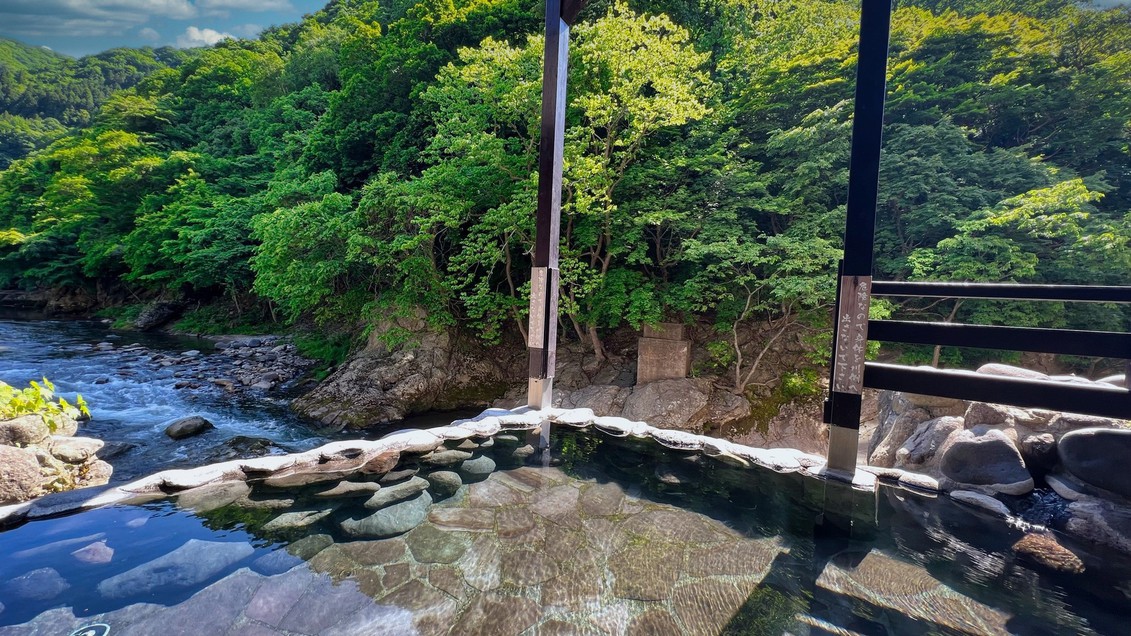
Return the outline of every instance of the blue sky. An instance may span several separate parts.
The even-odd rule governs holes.
[[[305,14],[316,11],[326,5],[326,0],[0,0],[0,35],[30,44],[45,46],[62,53],[76,57],[120,46],[137,47],[166,45],[184,47],[209,45],[225,37],[255,37],[264,27],[297,21]]]

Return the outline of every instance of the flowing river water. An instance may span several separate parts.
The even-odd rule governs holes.
[[[54,383],[58,394],[71,401],[77,393],[87,401],[93,418],[79,427],[78,435],[102,439],[107,445],[101,455],[115,467],[112,481],[119,482],[168,468],[190,467],[241,456],[308,450],[336,435],[316,429],[315,423],[303,420],[288,408],[290,395],[284,390],[231,392],[207,382],[194,382],[195,388],[175,388],[184,383],[185,367],[177,365],[162,366],[152,358],[200,351],[198,368],[215,366],[218,374],[226,361],[214,350],[212,341],[200,338],[112,330],[102,323],[83,321],[0,321],[0,381],[19,387],[45,376]],[[205,416],[216,428],[193,438],[173,441],[162,432],[170,421],[192,415]]]

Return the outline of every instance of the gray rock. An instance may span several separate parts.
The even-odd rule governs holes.
[[[38,414],[31,414],[0,422],[0,444],[11,445],[26,445],[37,444],[48,438],[51,432],[48,426]]]
[[[942,448],[947,439],[956,432],[963,429],[963,418],[951,416],[932,419],[923,422],[916,427],[915,431],[903,444],[896,453],[895,468],[920,471],[929,466],[933,468],[936,459],[936,455]]]
[[[481,455],[472,459],[467,460],[460,464],[458,471],[460,475],[465,481],[472,482],[479,481],[488,477],[496,468],[496,464],[493,459],[485,455]]]
[[[143,309],[134,322],[135,327],[139,330],[144,331],[155,329],[169,322],[180,315],[184,308],[182,303],[175,301],[155,301]]]
[[[425,476],[425,479],[430,483],[429,491],[434,494],[437,498],[446,498],[456,493],[462,485],[462,481],[458,473],[451,471],[435,471]]]
[[[1089,499],[1075,502],[1069,505],[1069,512],[1073,515],[1066,524],[1066,530],[1075,535],[1108,546],[1131,555],[1131,511],[1126,506],[1098,499]]]
[[[37,495],[44,480],[40,467],[35,454],[32,450],[10,446],[0,445],[0,505],[25,501]]]
[[[656,381],[635,387],[626,400],[621,415],[630,420],[647,422],[657,428],[691,429],[701,426],[706,420],[712,387],[709,379],[683,378]]]
[[[173,439],[181,439],[202,433],[207,430],[214,428],[213,424],[205,418],[198,416],[189,416],[189,417],[178,419],[168,425],[165,430],[165,434]]]
[[[456,464],[464,461],[472,457],[472,453],[466,451],[450,449],[436,451],[423,457],[422,461],[439,466],[447,466]]]
[[[1131,498],[1131,474],[1126,463],[1131,454],[1131,430],[1123,429],[1083,429],[1067,433],[1060,438],[1057,451],[1062,466],[1067,473],[1084,484],[1112,492],[1124,497]]]
[[[322,508],[313,508],[301,510],[294,510],[286,512],[266,523],[261,529],[266,532],[273,532],[308,527],[328,516],[333,512],[335,506],[327,506]]]
[[[363,482],[341,481],[331,488],[315,493],[314,497],[325,498],[339,498],[350,497],[371,496],[376,492],[381,489],[381,484],[374,482]]]
[[[426,492],[422,492],[415,498],[397,503],[360,518],[348,517],[340,523],[341,530],[350,538],[385,538],[400,535],[418,526],[426,519],[429,507],[432,503],[432,497]]]
[[[51,444],[51,452],[54,457],[68,463],[79,464],[87,461],[104,446],[104,442],[98,439],[79,437],[67,437],[53,436]]]
[[[1077,501],[1089,497],[1085,487],[1077,483],[1069,477],[1063,475],[1049,474],[1045,476],[1045,481],[1056,494],[1065,499],[1071,501]]]
[[[1125,374],[1115,374],[1117,375],[1106,376],[1095,381],[1114,385],[1120,387],[1127,387],[1127,380]]]
[[[400,483],[384,486],[369,498],[364,505],[367,509],[380,509],[395,503],[415,496],[429,487],[429,482],[423,478],[414,476],[408,480]]]
[[[985,510],[999,517],[1009,517],[1010,512],[1007,506],[1000,501],[987,495],[971,491],[956,490],[949,493],[952,498],[965,504]]]
[[[31,571],[8,581],[2,587],[5,599],[31,601],[45,601],[55,598],[71,587],[69,583],[53,568],[47,567]]]
[[[987,488],[1003,494],[1022,495],[1032,491],[1034,484],[1020,454],[1006,435],[998,429],[990,429],[979,435],[972,431],[961,431],[949,444],[939,465],[943,475],[961,485]]]
[[[1056,433],[1061,433],[1088,428],[1119,428],[1126,421],[1103,417],[1069,413],[1059,413],[1049,420],[1048,427]]]
[[[242,481],[231,481],[205,485],[183,491],[177,495],[177,504],[181,507],[202,513],[217,509],[233,503],[249,495],[251,490],[249,485]]]
[[[890,468],[895,466],[897,453],[904,443],[908,439],[921,423],[930,419],[930,413],[925,409],[914,407],[900,392],[882,391],[879,397],[879,409],[878,424],[869,445],[868,456],[868,463],[873,466]]]
[[[234,564],[254,553],[254,547],[245,543],[217,542],[190,539],[184,545],[165,555],[98,583],[97,589],[102,596],[113,599],[150,594],[159,588],[187,588],[203,582],[229,568]]]

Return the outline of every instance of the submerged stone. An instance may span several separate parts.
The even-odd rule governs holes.
[[[471,536],[466,533],[441,530],[429,524],[422,524],[407,534],[404,539],[415,560],[420,563],[434,563],[449,564],[454,562],[462,556],[472,543]]]
[[[191,539],[170,553],[98,583],[97,589],[104,597],[114,599],[147,594],[159,588],[183,588],[199,584],[255,552],[251,545],[242,543],[205,541]]]
[[[1079,574],[1085,571],[1085,567],[1080,558],[1063,546],[1052,535],[1030,533],[1026,535],[1012,546],[1013,551],[1048,569],[1059,572]]]
[[[438,498],[443,499],[455,494],[462,485],[462,481],[459,475],[452,471],[436,471],[425,476],[425,479],[430,483],[429,491]]]
[[[408,480],[397,484],[385,486],[376,492],[365,502],[364,507],[371,509],[380,509],[392,504],[415,496],[428,488],[429,482],[423,478],[414,476]]]
[[[171,438],[177,440],[192,436],[197,435],[215,427],[211,422],[200,416],[191,416],[175,420],[165,428],[165,434]]]
[[[364,537],[384,538],[402,534],[414,528],[425,520],[432,498],[427,492],[422,492],[414,498],[391,505],[359,519],[351,517],[343,520],[339,525],[348,537]],[[378,492],[375,496],[380,495],[384,490]]]

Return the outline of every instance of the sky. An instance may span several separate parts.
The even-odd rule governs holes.
[[[210,45],[226,37],[253,38],[265,27],[297,21],[305,14],[320,10],[327,0],[0,0],[0,36],[15,39],[27,44],[43,46],[64,54],[77,57],[116,47],[166,46],[189,47]]]

